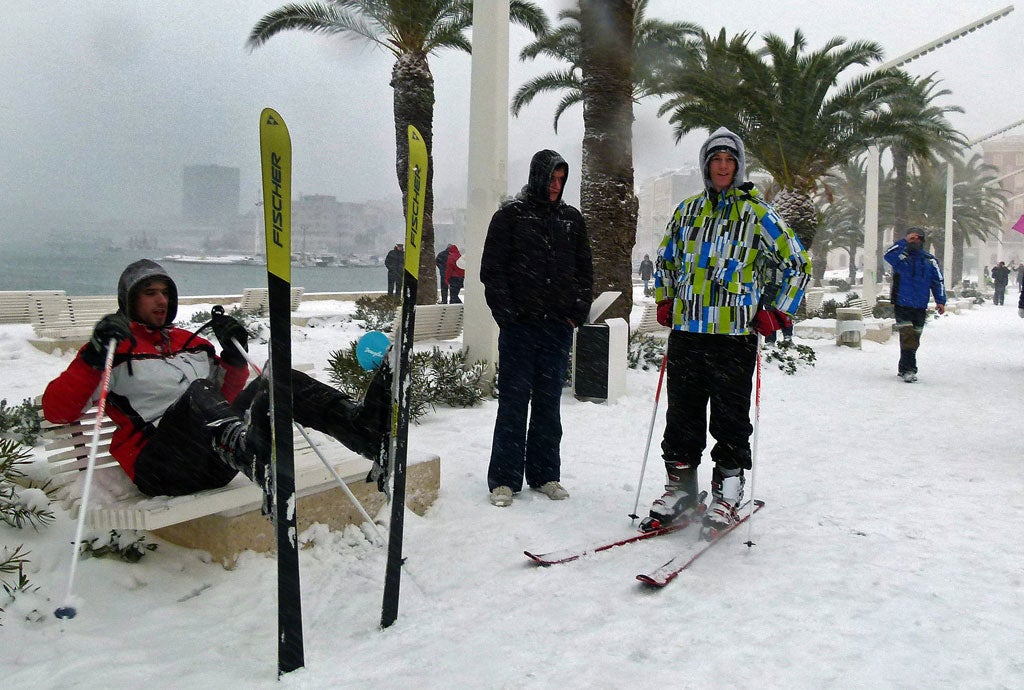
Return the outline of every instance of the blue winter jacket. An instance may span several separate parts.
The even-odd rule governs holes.
[[[936,258],[931,254],[923,250],[908,252],[906,239],[900,239],[887,249],[884,256],[885,260],[893,266],[892,298],[895,305],[922,309],[927,309],[930,292],[936,303],[945,305],[946,299],[943,278]]]

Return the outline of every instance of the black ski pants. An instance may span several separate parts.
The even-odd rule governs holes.
[[[711,453],[712,460],[723,469],[751,469],[751,457],[749,439],[753,429],[750,420],[750,407],[753,375],[756,363],[756,335],[742,336],[702,334],[674,330],[670,333],[667,354],[667,402],[666,427],[662,444],[662,451],[667,470],[674,473],[679,465],[695,467],[700,463],[708,432],[708,409],[710,404],[710,434],[716,441]]]
[[[573,329],[567,321],[544,321],[532,323],[513,323],[500,328],[498,343],[499,368],[498,389],[498,405],[487,478],[489,490],[506,485],[516,493],[522,489],[524,474],[528,486],[535,487],[560,479],[560,442],[562,434],[560,419],[560,400],[567,370]]]
[[[176,496],[224,486],[236,476],[238,470],[224,462],[214,448],[213,439],[222,430],[217,422],[241,420],[260,387],[260,379],[254,379],[229,405],[214,383],[205,378],[193,382],[182,396],[172,404],[164,414],[136,461],[134,482],[141,492],[150,496],[164,495]],[[372,452],[382,429],[386,429],[387,391],[383,391],[383,404],[378,390],[373,398],[373,404],[363,408],[339,390],[318,381],[301,372],[292,371],[293,417],[299,423],[331,435],[356,452]],[[370,388],[385,386],[384,377],[376,377]],[[369,390],[365,399],[372,400]]]
[[[899,331],[900,347],[900,357],[898,365],[898,375],[907,372],[917,373],[916,353],[919,348],[921,338],[927,317],[927,310],[923,308],[918,308],[896,305],[893,309]]]

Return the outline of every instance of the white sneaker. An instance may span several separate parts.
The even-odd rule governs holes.
[[[545,495],[552,500],[563,500],[569,498],[569,493],[556,481],[550,481],[538,487],[532,487],[537,491]]]
[[[513,498],[513,492],[510,487],[504,486],[498,486],[490,492],[490,501],[492,505],[499,507],[506,507],[511,505]]]

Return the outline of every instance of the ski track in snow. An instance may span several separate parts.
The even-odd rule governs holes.
[[[736,688],[1022,688],[1024,471],[1014,403],[1024,381],[1020,349],[1024,325],[1013,307],[986,306],[928,322],[919,354],[920,382],[906,385],[895,378],[898,344],[865,342],[859,351],[816,340],[817,365],[787,377],[769,362],[764,365],[759,446],[753,489],[768,505],[751,520],[752,549],[745,524],[662,590],[648,590],[633,579],[694,544],[695,528],[543,569],[527,561],[522,550],[544,551],[628,535],[658,371],[627,371],[627,396],[601,406],[563,397],[562,481],[572,497],[556,503],[527,488],[504,510],[488,505],[485,475],[496,402],[465,410],[440,409],[410,429],[410,446],[442,455],[442,492],[425,517],[406,513],[401,607],[394,627],[379,629],[386,549],[372,545],[357,526],[336,534],[318,526],[302,534],[301,564],[306,667],[276,681],[276,565],[273,557],[246,552],[232,572],[207,562],[203,554],[164,543],[136,565],[94,558],[80,562],[75,594],[81,601],[77,618],[60,622],[51,615],[63,593],[74,523],[61,509],[55,524],[38,532],[2,527],[4,546],[27,545],[36,592],[7,605],[0,631],[0,671],[10,687],[291,688],[621,688],[655,684],[686,689],[723,681]],[[28,326],[0,326],[0,379],[9,405],[36,395],[71,357],[44,355],[27,344]],[[330,318],[311,328],[294,328],[294,362],[314,362],[320,372],[330,353],[362,333],[353,323]],[[663,398],[648,459],[639,509],[643,515],[664,481],[660,452]],[[700,468],[702,489],[710,483],[710,462]]]

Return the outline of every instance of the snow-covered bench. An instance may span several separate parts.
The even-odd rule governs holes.
[[[51,300],[56,301],[59,307],[61,300],[67,300],[66,293],[62,290],[50,290],[46,291],[0,291],[0,323],[9,324],[29,324],[35,322],[35,315],[38,308],[37,298],[43,299],[46,304]]]
[[[668,337],[669,330],[658,322],[657,317],[657,304],[654,302],[645,302],[643,308],[640,318],[634,331],[658,337]]]
[[[89,338],[97,321],[105,315],[116,311],[118,307],[116,296],[67,296],[62,293],[56,294],[35,295],[31,301],[31,322],[36,336],[30,341],[36,348],[46,352],[52,352],[58,349],[77,348]]]
[[[267,315],[269,306],[269,297],[267,288],[244,288],[240,308],[244,313],[259,313],[263,315]],[[292,287],[290,290],[290,311],[295,312],[298,308],[305,288],[301,287]]]
[[[416,305],[415,312],[414,341],[436,340],[449,340],[457,338],[462,334],[463,322],[463,304],[437,304],[433,305]]]
[[[138,491],[110,455],[109,444],[115,425],[106,417],[102,424],[86,521],[88,527],[99,530],[123,529],[152,531],[155,535],[172,543],[209,552],[214,559],[230,567],[241,550],[270,551],[276,542],[271,522],[260,513],[262,491],[241,475],[224,487],[179,497],[147,497]],[[300,532],[316,522],[337,529],[364,521],[333,476],[302,436],[295,432],[295,480],[299,498],[297,515]],[[75,424],[57,425],[42,420],[46,459],[59,500],[77,518],[97,412],[93,406]],[[365,482],[371,463],[329,438],[310,429],[309,433],[324,456],[371,516],[381,509],[385,499],[374,483]],[[434,454],[409,452],[407,475],[407,506],[420,515],[435,501],[440,485],[440,457]]]

